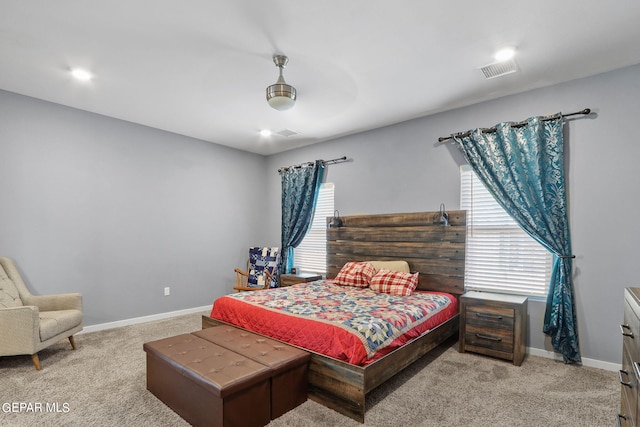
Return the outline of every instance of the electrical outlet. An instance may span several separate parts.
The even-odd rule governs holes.
[[[170,294],[170,287],[165,287],[164,290],[164,296],[169,296]]]

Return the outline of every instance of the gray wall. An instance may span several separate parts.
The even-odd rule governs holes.
[[[319,158],[330,159],[345,155],[352,161],[327,167],[326,180],[336,184],[336,206],[342,214],[404,212],[436,210],[443,201],[449,209],[459,209],[459,152],[449,144],[436,144],[438,136],[508,120],[520,120],[530,115],[577,111],[590,106],[595,112],[593,117],[571,120],[565,125],[570,214],[575,260],[575,283],[581,345],[584,358],[620,363],[621,355],[622,296],[624,287],[638,285],[635,268],[640,228],[632,219],[640,207],[635,171],[640,145],[632,131],[640,112],[640,65],[431,116],[298,149],[265,158],[165,132],[0,91],[0,179],[4,190],[0,204],[0,254],[13,256],[35,294],[76,291],[84,293],[85,321],[88,325],[210,304],[217,297],[232,290],[233,268],[246,262],[246,247],[256,244],[278,244],[280,237],[280,184],[277,168]],[[528,346],[551,350],[542,332],[543,301],[530,301]],[[171,286],[172,296],[162,297],[163,286]],[[256,191],[256,181],[267,185]]]
[[[622,321],[622,301],[624,287],[640,285],[636,268],[640,227],[633,219],[640,209],[640,202],[636,169],[640,153],[640,142],[634,131],[640,112],[640,65],[471,106],[271,156],[267,160],[272,195],[278,193],[277,167],[320,158],[329,159],[346,155],[352,162],[328,166],[326,181],[335,183],[335,205],[341,214],[407,212],[438,209],[441,201],[450,209],[459,209],[459,166],[464,160],[451,144],[437,144],[437,137],[477,127],[489,127],[501,121],[518,121],[533,115],[578,111],[588,106],[595,112],[592,116],[566,121],[565,136],[569,203],[573,250],[577,257],[574,264],[575,289],[581,347],[585,358],[617,363],[621,362],[621,341],[619,325]],[[529,304],[529,328],[528,345],[537,349],[552,350],[542,331],[545,303],[533,299]],[[271,221],[277,221],[280,214],[279,200],[271,197]]]
[[[216,297],[230,292],[235,278],[232,268],[246,264],[248,246],[265,243],[267,225],[251,193],[255,183],[261,181],[266,173],[264,157],[7,92],[0,91],[0,180],[3,190],[0,199],[0,254],[14,258],[32,292],[38,294],[81,292],[83,296],[85,326],[211,304]],[[163,296],[164,286],[171,286],[171,296]],[[257,203],[264,198],[258,193]]]

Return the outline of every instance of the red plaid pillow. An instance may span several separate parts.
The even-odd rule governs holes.
[[[338,274],[333,280],[336,284],[344,286],[364,287],[368,287],[372,277],[375,273],[375,269],[372,264],[363,262],[347,262],[342,268]]]
[[[373,291],[399,296],[410,296],[416,288],[418,283],[418,273],[413,274],[409,273],[380,269],[376,273],[371,280],[370,287]]]

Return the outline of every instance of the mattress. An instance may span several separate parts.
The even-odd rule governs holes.
[[[281,288],[238,293],[221,297],[214,302],[210,317],[228,323],[355,365],[364,366],[441,324],[458,313],[458,301],[453,295],[440,292],[414,291],[411,296],[398,296],[375,292],[368,288],[360,288],[337,285],[330,281],[322,280]]]

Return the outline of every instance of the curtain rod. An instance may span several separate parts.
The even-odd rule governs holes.
[[[586,108],[577,112],[565,114],[560,115],[562,118],[577,115],[587,115],[591,113],[590,108]],[[463,133],[461,132],[454,135],[457,137],[467,137],[472,133],[469,131]],[[491,133],[497,130],[496,126],[491,128],[482,130],[482,133]],[[453,138],[451,135],[446,137],[439,137],[437,142],[443,142]],[[512,127],[520,127],[525,126],[528,122],[520,122],[512,125]],[[549,121],[554,119],[557,117],[551,117],[549,118],[541,119],[541,121]]]
[[[279,168],[277,172],[281,173],[291,168],[299,168],[305,166],[311,166],[315,163],[313,162],[306,162],[301,164],[284,167]],[[334,164],[343,162],[347,161],[347,158],[348,157],[344,156],[339,158],[328,160],[317,160],[323,163],[323,165]]]

